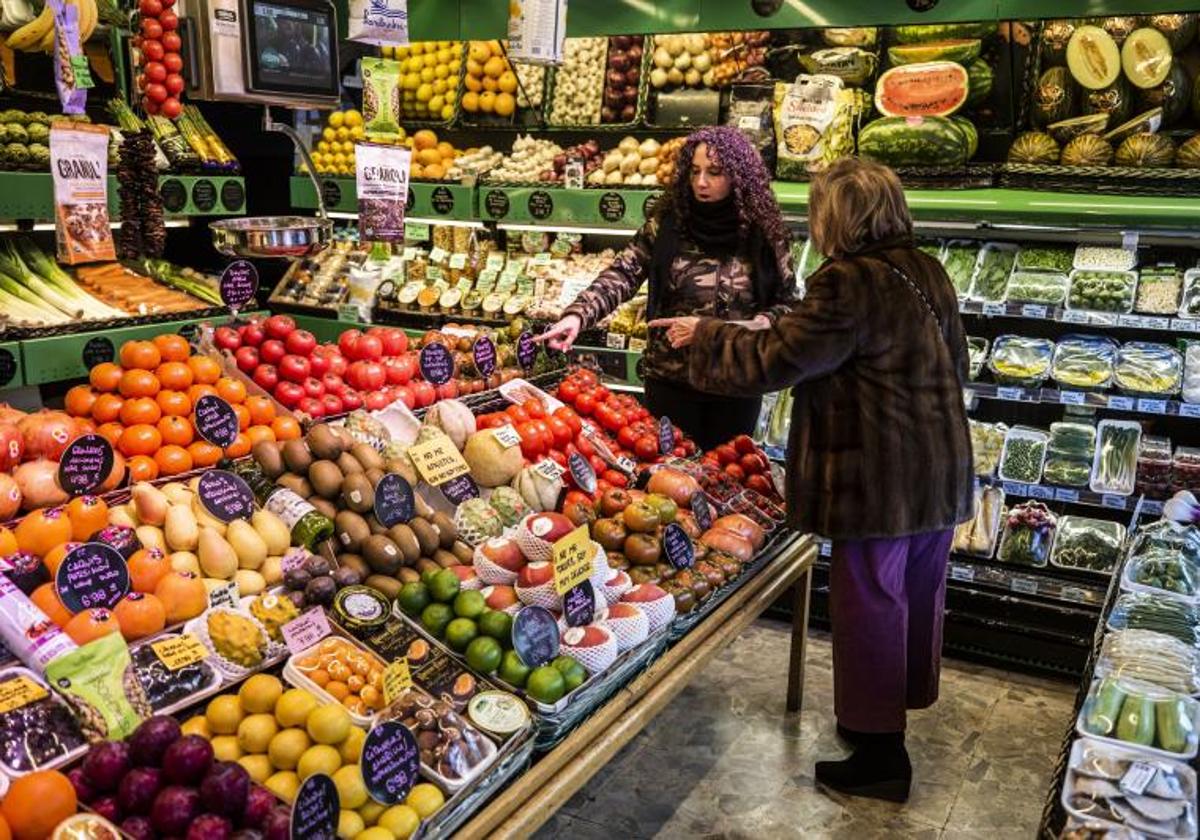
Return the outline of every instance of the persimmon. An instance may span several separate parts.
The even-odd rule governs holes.
[[[19,547],[14,534],[9,528],[0,525],[0,557],[9,555],[19,550]]]
[[[120,349],[119,357],[122,366],[127,369],[138,369],[149,372],[154,370],[161,362],[161,355],[157,347],[151,341],[143,341],[135,340],[125,342]]]
[[[278,416],[272,421],[271,426],[272,430],[275,435],[276,440],[283,441],[299,439],[301,435],[301,428],[298,422],[293,417],[287,416]]]
[[[103,436],[115,447],[124,428],[122,424],[118,422],[108,422],[100,425],[97,430],[97,433]]]
[[[201,384],[215,384],[221,377],[221,369],[218,361],[206,356],[192,356],[186,362],[192,370],[195,382]]]
[[[108,477],[103,483],[100,488],[100,492],[106,493],[115,489],[123,484],[126,474],[126,462],[125,458],[119,451],[115,451],[113,467]]]
[[[187,340],[180,335],[170,333],[157,336],[153,339],[153,343],[159,351],[162,362],[186,362],[191,354],[191,349]]]
[[[163,447],[156,452],[154,458],[159,468],[159,475],[175,475],[189,471],[193,468],[193,461],[187,450],[183,446],[171,444]]]
[[[92,408],[99,395],[88,385],[77,385],[68,390],[64,400],[64,406],[68,414],[77,417],[90,417]]]
[[[217,395],[217,391],[211,384],[203,383],[198,383],[191,386],[187,391],[187,396],[190,400],[193,407],[202,395]]]
[[[71,619],[73,615],[62,602],[57,592],[54,582],[47,582],[36,588],[29,596],[31,601],[46,614],[49,619],[60,628],[64,628]]]
[[[251,441],[245,433],[239,433],[232,444],[225,448],[225,453],[227,457],[236,459],[249,454],[252,446]]]
[[[193,385],[194,375],[192,370],[185,362],[165,362],[158,367],[155,372],[163,388],[182,391]]]
[[[252,425],[269,425],[276,417],[275,405],[270,398],[259,395],[249,395],[244,404],[249,412]]]
[[[221,377],[216,384],[217,394],[223,399],[231,404],[239,404],[244,402],[247,397],[247,390],[245,384],[238,380],[228,377]]]
[[[42,556],[42,561],[52,578],[57,574],[57,569],[69,552],[83,544],[82,542],[71,540],[60,544],[56,546]]]
[[[102,498],[92,495],[84,495],[72,499],[68,504],[66,510],[72,529],[72,539],[83,542],[89,539],[108,524],[109,507]]]
[[[212,466],[218,463],[223,455],[221,448],[206,441],[196,440],[187,447],[187,452],[191,456],[194,468],[200,468]]]
[[[152,594],[163,577],[172,570],[171,563],[165,552],[158,548],[152,547],[140,549],[132,554],[127,562],[132,589],[137,592]]]
[[[56,507],[33,511],[25,516],[15,527],[14,533],[19,550],[29,552],[42,558],[57,546],[70,540],[72,532],[71,523],[64,508]]]
[[[67,622],[63,629],[70,638],[78,645],[82,646],[103,636],[115,632],[120,632],[120,626],[116,617],[110,610],[102,608],[91,608],[76,614]]]
[[[181,416],[185,417],[191,414],[192,408],[192,401],[185,391],[180,391],[165,389],[158,393],[156,400],[163,415],[168,416]]]
[[[149,481],[158,477],[158,466],[154,458],[147,455],[136,455],[128,459],[128,469],[131,482],[144,481]]]
[[[161,384],[152,371],[138,369],[131,369],[124,372],[121,379],[119,390],[122,396],[126,398],[141,397],[153,397],[161,390]]]
[[[112,393],[103,393],[97,399],[92,408],[92,419],[101,424],[109,423],[118,420],[121,409],[124,403],[124,398]]]
[[[274,442],[276,438],[274,433],[269,425],[252,425],[246,430],[245,435],[249,439],[251,447],[260,442],[265,441]]]
[[[92,387],[99,392],[114,392],[118,388],[124,371],[120,366],[111,362],[103,362],[93,367],[89,373],[89,381]]]
[[[250,413],[244,404],[233,404],[232,407],[239,422],[239,430],[245,432],[249,427],[251,423]]]
[[[185,447],[193,441],[195,432],[192,423],[187,417],[167,416],[161,418],[157,424],[157,428],[160,433],[164,443]]]
[[[171,624],[189,620],[202,613],[208,606],[207,591],[201,579],[191,572],[182,572],[172,571],[164,575],[157,585],[154,593],[164,606],[167,622]]]
[[[153,594],[138,592],[132,592],[125,595],[114,607],[112,612],[116,618],[122,635],[128,642],[147,637],[162,630],[166,622],[165,608],[160,600]]]
[[[148,397],[136,397],[138,398],[127,399],[122,407],[119,417],[120,422],[126,426],[131,426],[139,424],[156,424],[162,415],[162,411],[155,399]]]
[[[118,442],[118,447],[122,453],[127,456],[145,455],[149,456],[155,454],[162,444],[162,437],[155,425],[145,424],[139,424],[126,427]]]

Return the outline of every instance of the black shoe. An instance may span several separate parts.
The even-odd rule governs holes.
[[[817,762],[815,769],[816,782],[828,788],[849,795],[867,797],[902,803],[907,801],[911,787],[912,771],[911,763],[904,747],[902,733],[875,734],[871,733],[855,733],[861,739],[850,758],[840,761]]]
[[[856,747],[862,742],[865,734],[845,727],[838,723],[836,726],[836,734],[844,743],[852,747]]]

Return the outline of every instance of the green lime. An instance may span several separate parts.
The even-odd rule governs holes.
[[[486,609],[485,599],[481,592],[474,590],[465,590],[459,592],[455,598],[453,606],[456,615],[463,618],[478,618]]]
[[[523,663],[515,650],[508,650],[503,655],[498,672],[499,678],[513,687],[520,688],[524,686],[531,670],[528,666]]]
[[[420,582],[412,582],[404,585],[397,596],[397,602],[404,613],[414,617],[420,615],[425,608],[430,602],[429,592],[425,584]]]
[[[420,582],[424,584],[428,587],[436,574],[442,570],[441,568],[428,568],[421,573]]]
[[[587,677],[586,671],[580,663],[569,655],[561,655],[554,659],[550,664],[563,675],[567,693],[574,690],[584,683]]]
[[[479,631],[482,635],[488,636],[500,642],[503,646],[507,647],[511,645],[511,631],[513,620],[510,614],[497,610],[486,612],[478,618]]]
[[[525,688],[528,695],[538,702],[552,706],[566,694],[566,683],[561,671],[551,666],[541,666],[529,674]]]
[[[421,613],[421,623],[428,632],[436,638],[441,639],[445,634],[448,626],[454,619],[453,612],[447,604],[431,603]]]
[[[433,574],[428,584],[431,597],[436,601],[443,603],[448,603],[454,600],[459,593],[461,584],[460,580],[454,572],[448,569],[442,569]]]
[[[479,634],[475,621],[467,618],[454,618],[446,627],[445,638],[444,640],[449,647],[457,652],[463,652],[469,644]]]
[[[480,636],[473,639],[466,647],[466,661],[470,667],[483,674],[489,674],[493,672],[500,666],[503,655],[503,651],[499,643],[494,639],[484,636]]]

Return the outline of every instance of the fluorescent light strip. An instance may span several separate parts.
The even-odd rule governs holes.
[[[190,226],[191,220],[186,218],[179,219],[168,219],[164,220],[164,228],[184,228]],[[38,222],[33,224],[30,230],[35,231],[53,231],[57,228],[54,222]],[[9,231],[16,231],[20,229],[18,225],[0,225],[0,232]],[[110,229],[120,229],[122,222],[110,222]]]
[[[638,228],[578,227],[558,225],[518,224],[499,223],[495,226],[499,229],[517,232],[556,232],[621,236],[634,236],[637,232]]]
[[[486,225],[481,221],[426,218],[420,217],[405,217],[405,223],[422,224],[479,229],[483,229]],[[359,219],[359,214],[339,211],[330,211],[326,214],[328,218],[355,221]]]

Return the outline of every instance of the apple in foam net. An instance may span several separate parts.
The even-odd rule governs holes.
[[[512,586],[504,585],[494,585],[483,588],[482,593],[487,607],[494,610],[502,610],[515,605],[519,603],[515,590]]]
[[[632,603],[647,603],[671,597],[667,592],[655,584],[649,583],[644,583],[634,587],[621,597],[621,601]]]
[[[536,561],[526,565],[518,572],[517,586],[526,589],[530,589],[553,581],[553,565],[549,562]]]
[[[492,537],[479,547],[480,553],[494,564],[514,573],[520,572],[526,565],[526,561],[519,547],[514,540],[504,537]]]
[[[641,610],[632,603],[626,602],[619,602],[611,605],[607,609],[607,619],[612,620],[625,619],[630,618],[635,619],[642,614]]]
[[[577,648],[598,647],[606,644],[611,637],[611,632],[598,626],[589,624],[582,627],[571,627],[563,631],[561,640],[563,644]]]
[[[458,577],[461,583],[465,583],[476,580],[477,576],[473,567],[468,565],[458,565],[449,567]]]
[[[532,535],[545,542],[553,543],[570,533],[576,526],[565,515],[553,512],[547,512],[538,514],[526,521],[525,526]]]

